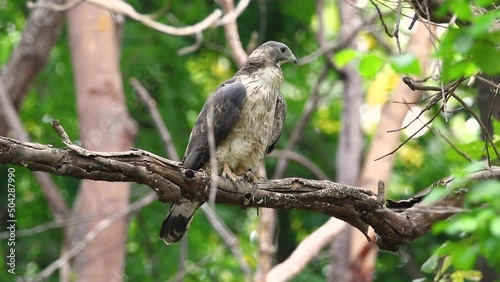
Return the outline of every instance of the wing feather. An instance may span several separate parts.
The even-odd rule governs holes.
[[[213,122],[215,143],[216,147],[226,138],[236,122],[243,106],[246,95],[246,87],[241,83],[232,79],[227,81],[219,87],[207,101],[203,107],[198,117],[190,136],[189,142],[183,160],[183,166],[194,170],[198,170],[209,160],[208,127],[207,119],[210,109],[213,108]]]
[[[273,129],[270,145],[268,147],[266,151],[266,155],[273,151],[278,141],[281,134],[283,128],[286,115],[287,108],[286,107],[286,103],[284,97],[280,94],[279,94],[277,99],[275,113]]]

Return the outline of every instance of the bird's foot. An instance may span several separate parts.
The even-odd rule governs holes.
[[[236,183],[241,179],[235,174],[234,174],[227,164],[224,164],[223,170],[222,173],[222,177],[223,177],[230,180],[234,183]]]
[[[247,171],[240,177],[242,180],[250,183],[254,183],[262,179],[262,177],[260,177],[252,172],[253,171]]]

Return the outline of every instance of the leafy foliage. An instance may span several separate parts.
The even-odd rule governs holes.
[[[192,126],[205,100],[218,84],[232,75],[238,69],[229,55],[222,28],[204,31],[204,43],[198,51],[184,56],[176,55],[178,50],[193,43],[193,38],[179,38],[158,33],[128,19],[124,26],[121,55],[122,75],[129,111],[140,127],[135,146],[165,156],[165,150],[146,108],[136,96],[128,83],[129,78],[137,77],[156,100],[159,109],[171,132],[177,151],[182,155]],[[491,269],[500,269],[500,229],[499,182],[490,182],[472,186],[464,207],[470,210],[435,226],[433,234],[412,243],[399,255],[382,253],[377,261],[376,281],[407,281],[423,276],[454,281],[478,281],[483,272],[476,270],[482,256]],[[450,27],[438,43],[434,57],[442,61],[441,78],[444,82],[481,73],[492,75],[500,75],[500,53],[497,48],[500,44],[500,33],[490,31],[493,22],[500,17],[500,10],[494,10],[474,17],[467,1],[446,0],[442,12],[454,12],[459,20],[470,24]],[[31,138],[41,143],[60,145],[59,137],[53,132],[48,122],[53,118],[61,120],[72,139],[77,140],[79,136],[73,81],[67,34],[63,33],[51,54],[50,60],[24,102],[20,115]],[[259,41],[278,40],[287,43],[299,58],[316,50],[317,17],[313,1],[252,1],[238,21],[242,42],[247,45],[253,31],[259,31]],[[390,198],[404,198],[454,171],[467,168],[471,163],[438,135],[426,130],[421,136],[410,141],[398,152],[389,192]],[[126,247],[127,259],[124,273],[129,281],[162,281],[173,278],[177,272],[181,245],[164,246],[157,238],[159,228],[168,207],[158,202],[131,216]],[[367,91],[367,102],[361,113],[367,121],[377,121],[373,114],[389,99],[400,74],[417,75],[426,72],[413,54],[406,52],[399,54],[381,47],[388,42],[375,42],[366,50],[345,49],[332,55],[338,69],[350,64],[356,66],[363,77],[363,86]],[[335,161],[342,106],[340,74],[330,73],[320,87],[320,104],[311,121],[302,134],[304,138],[295,151],[309,158],[333,179],[336,175]],[[186,281],[241,281],[245,278],[232,254],[201,212],[193,220],[188,237],[189,255],[185,265],[187,273]],[[283,92],[287,100],[288,112],[284,131],[277,148],[286,147],[291,130],[297,123],[309,94],[315,85],[326,59],[321,57],[309,64],[296,68],[287,65],[283,67],[286,79]],[[17,244],[18,274],[29,275],[38,272],[59,257],[63,236],[61,229],[51,229],[32,236],[19,237]],[[440,113],[432,125],[475,162],[480,162],[485,156],[485,144],[474,118],[464,111],[455,111],[450,114]],[[41,191],[31,173],[21,168],[16,168],[19,229],[27,229],[53,220]],[[258,251],[255,236],[258,221],[255,209],[245,211],[235,207],[217,206],[217,212],[238,237],[246,261],[254,270],[258,262]],[[5,64],[20,37],[28,12],[23,3],[8,1],[0,9],[0,29],[6,33],[0,37],[0,63]],[[326,216],[299,211],[279,216],[287,221],[279,238],[292,248],[326,220]],[[173,17],[186,24],[197,22],[216,7],[211,1],[174,1],[157,19],[165,23]],[[328,272],[329,258],[325,251],[293,281],[323,281]],[[53,177],[68,204],[74,201],[79,184],[79,180]],[[339,20],[335,3],[327,3],[325,9],[328,13],[327,39],[337,39]],[[154,13],[162,8],[163,1],[129,1],[141,13]],[[301,165],[292,162],[284,175],[311,178],[315,177]],[[462,98],[474,102],[477,92],[462,86],[458,91]],[[150,191],[147,187],[133,185],[132,202]],[[12,278],[5,270],[3,262],[0,267],[0,280],[7,281]],[[373,126],[365,125],[366,143],[373,138]],[[7,166],[1,166],[0,183],[6,183]],[[266,163],[269,173],[276,166],[276,159],[268,158]],[[394,13],[385,18],[390,25],[396,21]],[[500,122],[493,123],[495,133],[500,132]],[[486,8],[493,1],[477,1]],[[265,17],[269,23],[263,26],[258,17]],[[266,2],[265,16],[259,2]],[[2,242],[0,248],[5,254],[7,246]],[[4,190],[0,189],[3,209]],[[498,147],[500,136],[493,137]],[[423,263],[422,272],[415,272]],[[290,253],[292,249],[284,249],[284,254]],[[477,105],[472,102],[472,108],[477,111]],[[450,108],[458,109],[449,101]],[[433,108],[427,115],[436,113]],[[365,10],[373,12],[373,6]]]

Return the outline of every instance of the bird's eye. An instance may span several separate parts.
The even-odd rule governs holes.
[[[286,50],[285,47],[281,47],[280,50],[282,53],[285,53]]]

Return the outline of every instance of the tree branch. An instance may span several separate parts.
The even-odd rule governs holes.
[[[393,250],[425,234],[434,223],[456,213],[455,209],[438,213],[432,212],[436,207],[460,207],[463,200],[463,193],[451,193],[447,197],[429,205],[420,203],[401,212],[396,212],[382,205],[376,198],[376,194],[367,189],[335,183],[330,181],[293,178],[260,181],[253,184],[242,182],[235,185],[230,181],[220,177],[214,177],[203,171],[195,171],[184,168],[180,163],[165,159],[143,150],[136,149],[129,151],[112,153],[91,151],[72,145],[60,150],[47,145],[19,141],[0,136],[0,163],[19,165],[34,171],[43,171],[63,176],[104,181],[123,181],[134,182],[149,185],[158,195],[162,202],[179,202],[181,198],[208,201],[212,178],[218,187],[216,202],[248,207],[263,207],[279,209],[299,209],[320,212],[344,220],[360,230],[366,235],[368,225],[372,226],[378,235],[377,242],[382,249]],[[500,166],[470,174],[469,181],[480,181],[491,179],[500,180]]]

